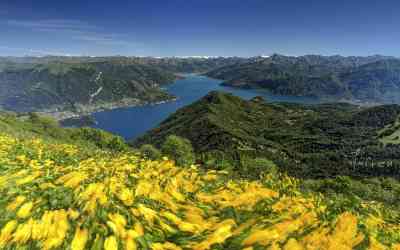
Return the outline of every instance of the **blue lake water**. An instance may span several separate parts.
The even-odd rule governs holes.
[[[140,136],[148,130],[154,128],[176,110],[193,102],[204,96],[209,92],[215,90],[228,92],[246,99],[250,99],[256,96],[263,96],[269,102],[291,102],[312,104],[320,102],[315,98],[305,97],[283,96],[274,95],[265,90],[251,90],[234,88],[220,85],[221,81],[198,75],[185,75],[186,79],[178,80],[164,88],[167,92],[178,97],[177,101],[156,105],[150,105],[135,107],[128,107],[94,113],[93,116],[97,122],[93,127],[98,128],[120,135],[126,139],[131,139]]]

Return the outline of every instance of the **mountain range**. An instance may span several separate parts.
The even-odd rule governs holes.
[[[157,102],[175,98],[160,90],[160,85],[172,82],[177,78],[174,74],[143,64],[125,64],[121,62],[110,61],[98,62],[81,62],[77,63],[57,62],[52,62],[45,64],[18,64],[13,67],[7,67],[0,72],[0,104],[4,109],[22,112],[39,111],[74,111],[78,112],[110,106],[129,105],[135,105],[150,102]]]
[[[179,78],[178,73],[197,73],[224,80],[224,85],[243,88],[262,88],[281,95],[312,96],[334,102],[341,101],[372,104],[400,102],[400,59],[383,56],[354,57],[310,55],[295,57],[274,54],[269,57],[254,57],[250,58],[230,57],[159,58],[145,57],[60,57],[56,56],[40,57],[0,57],[0,108],[22,112],[36,111],[49,113],[60,119],[105,109],[168,101],[175,98],[160,88],[163,84],[170,83]]]
[[[59,118],[84,114],[103,109],[162,102],[176,98],[168,94],[160,88],[162,85],[170,83],[180,77],[175,74],[181,72],[205,72],[220,66],[243,60],[238,58],[218,58],[214,59],[194,58],[181,59],[177,58],[164,59],[148,58],[108,57],[47,57],[37,58],[33,57],[19,58],[8,57],[0,59],[0,108],[7,110],[22,112],[36,111],[50,113]]]
[[[399,103],[400,99],[399,93],[400,85],[400,60],[393,57],[378,56],[360,57],[326,56],[310,55],[295,57],[274,54],[273,56],[265,58],[254,58],[248,62],[222,67],[214,70],[207,73],[208,76],[215,78],[224,80],[225,85],[243,88],[262,88],[270,90],[273,94],[303,96],[313,96],[323,98],[332,101],[342,100],[363,102],[382,103]]]

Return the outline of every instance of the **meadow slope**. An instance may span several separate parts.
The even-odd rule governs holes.
[[[298,180],[282,175],[266,174],[256,181],[230,178],[229,173],[224,171],[206,170],[197,165],[178,167],[172,161],[165,158],[158,161],[148,160],[135,151],[118,152],[98,149],[84,149],[80,146],[47,140],[36,136],[21,138],[2,133],[0,137],[0,249],[172,249],[345,249],[400,249],[400,228],[397,217],[378,202],[356,202],[349,204],[338,204],[321,195],[299,192]]]

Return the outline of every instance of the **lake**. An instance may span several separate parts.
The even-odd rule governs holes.
[[[250,99],[256,96],[263,96],[269,102],[291,102],[312,104],[320,102],[317,98],[274,95],[264,90],[239,89],[220,85],[222,81],[198,75],[190,74],[185,76],[185,79],[178,80],[171,84],[164,86],[165,90],[178,98],[178,100],[158,105],[150,105],[134,107],[119,108],[117,109],[98,112],[93,114],[94,119],[98,122],[91,127],[102,129],[119,135],[127,139],[133,139],[145,133],[146,131],[155,127],[172,113],[178,109],[191,103],[206,95],[209,92],[215,90],[228,92],[246,99]]]

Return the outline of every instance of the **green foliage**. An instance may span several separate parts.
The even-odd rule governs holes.
[[[257,178],[262,174],[277,174],[278,169],[274,162],[268,159],[264,158],[256,158],[246,157],[241,159],[240,160],[240,169],[237,171],[239,172],[241,176],[249,178]]]
[[[74,139],[79,139],[94,142],[97,147],[104,149],[108,149],[114,151],[123,151],[128,150],[128,147],[123,138],[101,130],[90,128],[79,128],[81,129],[77,129],[73,130],[71,138]]]
[[[293,176],[309,178],[325,178],[343,175],[356,176],[400,176],[400,145],[383,146],[378,137],[379,131],[396,121],[400,113],[400,105],[387,105],[379,107],[362,108],[348,104],[332,104],[308,105],[277,103],[267,103],[258,98],[247,101],[233,95],[220,92],[212,92],[200,100],[179,110],[161,123],[159,127],[150,131],[135,141],[133,145],[139,145],[151,143],[159,147],[171,133],[188,139],[192,142],[195,151],[206,165],[218,169],[224,168],[220,163],[227,165],[239,166],[250,158],[263,158],[271,160],[282,170]],[[371,124],[370,119],[377,121]]]
[[[388,57],[377,56],[373,57],[365,57],[317,56],[309,55],[297,57],[293,57],[280,55],[274,55],[268,58],[258,58],[245,63],[225,66],[207,73],[207,75],[214,78],[225,80],[225,85],[246,88],[265,88],[277,94],[301,96],[314,96],[327,98],[337,100],[341,98],[354,99],[369,102],[387,102],[385,103],[399,102],[400,98],[398,91],[400,84],[400,60]]]
[[[197,158],[198,158],[200,162],[202,162],[205,168],[210,169],[219,170],[223,170],[231,172],[234,171],[234,167],[231,160],[226,158],[226,154],[222,151],[216,150],[210,150],[210,151],[197,154]]]
[[[29,113],[29,120],[30,122],[39,126],[43,128],[44,129],[54,129],[58,127],[59,127],[59,125],[57,121],[51,117],[47,116],[41,116],[36,113]]]
[[[346,176],[339,176],[339,177],[327,179],[309,180],[302,181],[302,189],[311,191],[323,193],[329,197],[358,197],[358,199],[381,202],[389,207],[398,208],[400,207],[400,182],[392,177],[369,178],[353,178]]]
[[[194,163],[195,157],[193,149],[191,142],[187,139],[177,136],[173,135],[169,135],[165,140],[161,148],[162,153],[171,158],[175,160],[177,165],[182,166],[186,165],[190,165]]]
[[[139,150],[144,157],[148,159],[155,160],[161,159],[161,153],[157,148],[150,144],[143,144],[139,149]]]
[[[245,135],[238,130],[229,130],[230,137],[223,133],[223,146],[218,150],[210,150],[198,151],[197,157],[193,154],[193,149],[189,140],[173,135],[167,136],[162,146],[163,153],[181,165],[189,165],[193,163],[195,158],[200,161],[205,168],[221,170],[227,170],[232,178],[259,178],[261,174],[267,174],[271,173],[275,176],[279,176],[278,170],[285,170],[289,173],[294,173],[303,178],[300,182],[303,191],[323,193],[330,199],[332,213],[342,212],[346,210],[356,210],[363,201],[376,201],[381,202],[394,211],[398,211],[400,204],[400,183],[398,179],[391,177],[370,177],[358,169],[349,172],[340,165],[340,153],[328,148],[319,155],[314,153],[309,154],[305,147],[301,150],[288,146],[293,134],[283,137],[283,133],[290,133],[286,127],[280,135],[274,130],[268,130],[269,135],[274,134],[279,142],[283,144],[282,148],[286,148],[286,154],[281,153],[285,151],[277,151],[273,153],[266,151],[249,150],[251,143],[250,138],[257,138],[257,142],[264,146],[263,141],[256,137],[238,137],[234,132]],[[72,143],[79,146],[80,154],[85,157],[85,152],[93,152],[93,149],[105,149],[114,152],[118,151],[129,150],[122,138],[103,131],[89,128],[73,129],[66,129],[58,127],[56,122],[50,118],[31,113],[27,116],[20,116],[14,113],[0,113],[0,130],[4,133],[10,134],[21,138],[37,137],[56,143]],[[325,116],[320,117],[327,123],[320,123],[314,113],[313,119],[314,123],[307,124],[307,129],[313,129],[315,149],[320,140],[315,131],[327,131],[335,132],[344,130],[344,128],[334,128],[339,124],[344,124],[341,119],[359,117],[353,114],[353,109],[346,106],[341,112],[338,111],[339,107],[335,106],[324,105],[319,107],[314,107],[314,111],[323,114],[322,110],[335,115],[337,124]],[[147,144],[140,146],[140,152],[150,159],[160,159],[160,153],[154,146]],[[373,156],[374,152],[383,152],[374,157],[394,157],[389,153],[391,149],[396,156],[397,145],[381,149],[369,147],[370,151],[364,152]],[[240,101],[236,99],[230,101],[229,110],[239,110]],[[229,100],[230,96],[220,96],[221,98],[211,98],[215,102],[222,104]],[[286,106],[278,105],[279,112],[283,112],[287,118]],[[355,136],[345,133],[339,135],[342,140]],[[333,170],[342,174],[326,176],[326,172]],[[390,117],[379,114],[387,120],[382,126],[388,126],[387,122],[393,121]],[[208,143],[215,143],[220,142],[215,138],[208,136]],[[366,119],[360,119],[352,124],[365,124]],[[206,145],[198,144],[202,140],[197,140],[195,145],[200,149]],[[298,152],[303,152],[308,157],[299,158]],[[298,163],[294,163],[289,157],[300,159]],[[365,127],[361,126],[356,129],[364,129],[363,135],[367,135]],[[259,106],[248,106],[248,112]],[[231,112],[229,117],[235,119],[236,114]],[[279,120],[283,119],[276,113],[272,113]],[[59,201],[55,200],[53,206],[57,207]],[[207,130],[208,133],[199,137],[205,136],[214,130]],[[221,123],[228,117],[222,116]],[[263,133],[259,133],[259,137],[265,137]],[[213,106],[213,112],[219,109]],[[357,131],[349,130],[353,135]],[[365,112],[365,114],[375,114],[372,112]],[[265,115],[268,113],[261,113],[260,117]],[[226,128],[234,128],[233,124]],[[260,113],[260,108],[254,110]],[[364,137],[362,143],[368,140]],[[70,162],[76,161],[71,157]],[[385,112],[385,108],[378,111]],[[302,145],[306,146],[306,139]],[[195,108],[196,112],[202,111]],[[374,172],[376,176],[380,172]],[[276,146],[280,144],[269,144]],[[179,120],[184,123],[184,119]],[[243,127],[250,131],[248,127]],[[61,198],[60,202],[65,202]],[[345,115],[350,112],[349,116]],[[304,138],[308,137],[303,134]]]
[[[133,102],[152,102],[161,101],[172,98],[169,94],[160,89],[159,85],[170,83],[175,80],[176,76],[169,72],[154,66],[131,61],[127,62],[111,59],[105,60],[89,61],[83,60],[76,62],[70,62],[66,60],[58,62],[48,62],[30,65],[30,67],[10,68],[0,71],[0,105],[9,110],[24,112],[51,110],[61,110],[78,111],[85,110],[85,105],[100,105],[111,103],[125,102],[129,100]]]
[[[90,128],[61,128],[55,120],[50,117],[41,116],[36,113],[30,113],[27,115],[19,115],[10,112],[4,113],[0,113],[0,131],[19,137],[32,137],[39,136],[48,140],[60,142],[71,143],[85,147],[89,146],[104,149],[115,151],[124,151],[129,149],[129,147],[126,143],[123,138],[101,130]]]

